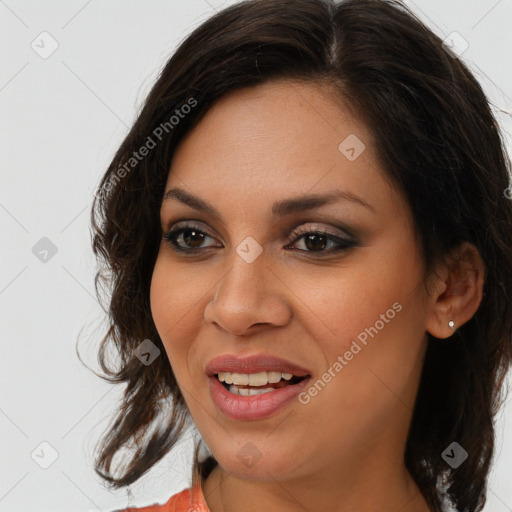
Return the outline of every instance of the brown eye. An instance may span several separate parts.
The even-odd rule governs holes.
[[[298,249],[304,252],[316,253],[321,255],[336,252],[350,248],[358,244],[354,239],[337,236],[332,233],[319,229],[314,230],[300,229],[293,233],[296,237],[291,244],[288,245],[287,248],[297,244],[297,242],[302,241],[302,244],[305,249]],[[326,248],[333,250],[325,250]]]
[[[185,226],[183,227],[175,227],[167,233],[163,235],[163,238],[170,243],[173,249],[184,252],[192,252],[200,250],[203,248],[210,248],[212,245],[203,246],[206,239],[210,238],[214,239],[204,231],[195,226]]]
[[[310,234],[304,239],[305,245],[310,251],[322,250],[326,247],[328,240],[326,236],[322,235],[314,234]]]
[[[199,231],[191,229],[187,229],[182,231],[183,237],[184,242],[189,246],[195,248],[200,246],[203,242],[205,237],[203,233]]]
[[[336,235],[332,233],[319,229],[314,230],[302,228],[293,232],[295,239],[284,248],[291,249],[296,246],[301,242],[302,248],[298,248],[299,252],[308,253],[320,256],[326,255],[348,249],[357,245],[357,240],[350,238]],[[208,245],[204,245],[207,239],[215,239],[199,227],[193,225],[185,226],[177,224],[162,237],[170,244],[172,249],[183,253],[195,254],[214,247],[222,247],[222,245],[215,245],[211,243]]]

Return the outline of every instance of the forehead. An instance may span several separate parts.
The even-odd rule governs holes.
[[[325,87],[310,83],[287,81],[277,81],[235,91],[225,96],[212,106],[195,128],[183,139],[175,152],[165,190],[175,186],[192,190],[218,204],[224,203],[228,194],[231,200],[258,197],[260,202],[268,198],[272,202],[287,196],[295,196],[307,193],[324,193],[341,188],[363,197],[370,203],[383,193],[384,181],[369,130],[353,114],[350,108]]]
[[[371,151],[373,145],[370,132],[353,114],[348,105],[330,89],[324,85],[286,80],[280,80],[234,91],[221,98],[210,108],[196,128],[186,136],[175,152],[174,158],[176,162],[185,153],[188,160],[192,157],[199,159],[206,153],[211,157],[224,157],[228,152],[231,158],[235,156],[233,149],[239,150],[242,157],[247,153],[260,153],[260,159],[278,155],[284,157],[287,153],[290,160],[295,155],[312,158],[319,157],[323,153],[331,154],[338,152],[338,145],[349,135],[357,135],[364,143],[367,149]]]

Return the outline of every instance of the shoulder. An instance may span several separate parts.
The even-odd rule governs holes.
[[[200,487],[201,486],[197,485],[193,488],[185,489],[171,496],[167,502],[163,504],[154,504],[139,508],[130,508],[113,511],[114,512],[209,512]]]

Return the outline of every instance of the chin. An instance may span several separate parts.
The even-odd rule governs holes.
[[[233,452],[227,453],[224,447],[223,454],[214,454],[215,458],[223,470],[237,478],[248,480],[268,481],[277,480],[284,480],[298,476],[297,467],[303,467],[303,462],[289,456],[281,450],[277,450],[273,448],[259,450],[252,442],[248,441],[237,446]]]

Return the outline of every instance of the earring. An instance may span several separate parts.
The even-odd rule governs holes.
[[[453,320],[450,320],[448,323],[448,324],[451,329],[455,329],[455,324]]]

